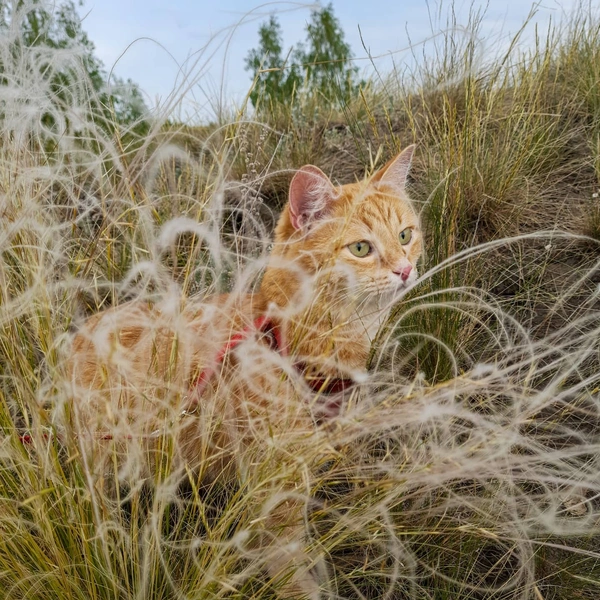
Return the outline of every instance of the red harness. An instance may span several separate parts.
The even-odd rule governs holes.
[[[238,345],[247,339],[255,332],[265,334],[269,341],[271,349],[286,357],[288,353],[287,348],[284,344],[281,330],[273,321],[266,316],[261,316],[254,321],[252,325],[245,327],[242,331],[232,335],[216,356],[212,366],[205,369],[200,373],[193,386],[198,396],[202,394],[210,380],[231,350],[235,349]],[[354,380],[348,378],[314,377],[310,376],[304,379],[313,392],[328,395],[332,395],[345,391],[354,385]],[[299,362],[294,365],[300,373],[305,374],[308,370],[306,363]]]
[[[212,378],[229,353],[256,332],[263,334],[269,339],[270,348],[285,357],[288,355],[287,347],[283,342],[282,330],[268,316],[260,316],[250,325],[246,326],[243,330],[232,335],[217,354],[211,366],[204,369],[199,375],[192,386],[193,398],[189,405],[183,410],[182,414],[191,414],[195,411],[201,397]],[[316,394],[327,399],[320,404],[319,414],[321,419],[338,415],[343,401],[342,393],[352,388],[355,384],[354,380],[347,378],[321,377],[305,376],[308,369],[307,363],[299,362],[295,364],[296,370],[303,375],[307,386]],[[29,434],[23,434],[19,438],[22,443],[27,445],[33,443],[33,436]],[[104,440],[112,440],[113,436],[109,434],[102,434],[99,439]],[[47,439],[48,435],[44,434],[42,438]]]

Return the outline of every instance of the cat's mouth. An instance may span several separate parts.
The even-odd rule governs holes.
[[[414,270],[408,278],[404,280],[394,274],[390,277],[378,282],[374,282],[369,286],[368,293],[370,294],[384,297],[391,301],[397,296],[401,295],[413,285],[417,278],[416,272]]]

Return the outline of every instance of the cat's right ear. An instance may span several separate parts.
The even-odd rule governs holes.
[[[305,165],[295,174],[290,184],[289,197],[289,214],[292,225],[297,230],[307,227],[313,222],[329,214],[329,206],[335,195],[335,188],[329,179],[318,167],[311,165]]]

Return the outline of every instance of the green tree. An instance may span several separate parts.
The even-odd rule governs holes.
[[[38,68],[42,78],[48,80],[55,100],[66,105],[81,105],[82,98],[72,98],[73,94],[81,93],[81,85],[73,85],[81,80],[83,75],[91,88],[89,98],[93,110],[99,118],[99,124],[106,129],[119,125],[132,126],[139,134],[148,130],[148,111],[138,86],[130,80],[126,82],[113,76],[109,82],[102,63],[95,55],[95,48],[82,28],[75,4],[72,0],[65,0],[58,4],[39,0],[0,0],[0,33],[5,39],[0,57],[0,83],[6,85],[19,85],[19,75],[26,76],[24,72],[19,73],[18,68]],[[67,51],[60,60],[60,54],[49,52],[36,54],[31,51],[35,48]],[[53,120],[50,113],[43,118]],[[69,58],[68,50],[74,51]],[[11,69],[7,63],[12,62]]]
[[[246,59],[246,69],[252,72],[255,83],[250,94],[251,101],[255,107],[261,98],[270,103],[283,103],[292,99],[296,91],[300,88],[302,81],[299,65],[293,61],[293,48],[289,50],[284,59],[283,54],[281,26],[275,17],[271,16],[268,22],[261,25],[259,29],[259,47],[250,51]]]
[[[301,55],[301,61],[305,69],[306,83],[309,89],[319,92],[323,97],[329,101],[341,98],[346,98],[355,90],[358,73],[358,69],[352,62],[353,55],[350,47],[345,40],[345,36],[338,19],[334,15],[331,2],[325,9],[312,11],[310,21],[307,25],[307,50]]]
[[[279,103],[290,102],[298,91],[319,94],[324,101],[331,103],[347,99],[357,88],[358,69],[352,63],[353,54],[338,20],[334,14],[333,7],[331,3],[324,8],[312,11],[310,20],[306,26],[306,42],[291,48],[284,57],[281,27],[276,17],[271,16],[268,22],[261,25],[259,32],[259,47],[250,51],[246,60],[246,69],[252,73],[254,85],[250,95],[252,103],[256,107],[260,98]]]

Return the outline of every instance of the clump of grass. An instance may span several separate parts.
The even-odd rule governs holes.
[[[597,105],[587,104],[596,67],[595,20],[576,15],[566,36],[555,34],[525,53],[516,46],[496,63],[480,62],[475,45],[448,36],[443,53],[392,92],[372,87],[338,113],[319,114],[315,105],[282,109],[282,115],[234,121],[197,132],[154,125],[147,137],[128,147],[96,126],[83,70],[79,69],[81,93],[71,95],[72,105],[52,105],[52,93],[31,69],[24,71],[5,54],[4,73],[17,72],[28,85],[10,87],[13,99],[2,123],[0,261],[0,591],[3,598],[272,598],[278,584],[264,574],[269,555],[257,542],[266,513],[293,482],[304,505],[308,548],[322,561],[324,594],[344,598],[540,598],[551,592],[568,599],[573,586],[593,598],[599,587],[596,547],[600,526],[599,482],[600,370],[597,242],[586,239],[592,258],[582,252],[576,218],[598,181],[592,167]],[[196,472],[175,480],[171,471],[177,431],[166,430],[160,438],[162,462],[152,481],[130,481],[110,494],[76,438],[65,434],[64,419],[74,410],[62,370],[71,332],[88,313],[133,298],[152,302],[194,293],[198,299],[227,289],[251,289],[266,255],[271,220],[264,206],[283,203],[286,173],[306,162],[318,163],[346,181],[375,166],[365,149],[369,143],[389,154],[413,137],[420,142],[413,187],[426,219],[427,255],[419,285],[397,307],[373,348],[370,378],[342,418],[308,436],[298,431],[265,447],[260,439],[237,458],[238,475],[207,484]],[[44,130],[41,118],[17,119],[31,88],[37,90],[45,111],[56,111],[64,129]],[[570,261],[568,274],[550,277],[561,256]],[[559,322],[552,319],[575,300],[579,308]],[[541,306],[548,328],[534,328]],[[138,457],[134,443],[127,445],[134,464]],[[440,68],[451,64],[450,83]]]

